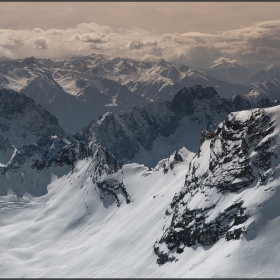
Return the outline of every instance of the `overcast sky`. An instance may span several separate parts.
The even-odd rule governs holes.
[[[248,66],[257,64],[266,65],[272,63],[276,64],[280,63],[280,3],[266,3],[262,2],[250,3],[227,2],[222,3],[164,2],[160,3],[138,2],[131,3],[125,2],[114,3],[90,2],[30,3],[2,2],[0,6],[0,55],[16,58],[34,56],[38,58],[57,57],[67,54],[80,54],[101,53],[112,56],[129,57],[142,60],[157,60],[161,58],[171,61],[182,62],[191,66],[200,68],[209,66],[213,61],[222,57],[232,60],[236,60],[240,63]]]

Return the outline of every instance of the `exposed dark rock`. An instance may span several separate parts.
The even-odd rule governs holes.
[[[197,98],[197,100],[212,99],[214,96],[218,96],[218,94],[213,87],[201,88],[203,87],[199,85],[195,85],[195,86],[189,88],[185,88],[178,92],[173,99],[171,103],[172,107],[173,110],[178,117],[181,118],[184,116],[193,114],[194,110],[194,102]]]
[[[246,213],[246,208],[242,206],[244,201],[235,202],[229,207],[220,212],[212,221],[206,221],[212,210],[216,208],[215,204],[203,209],[197,208],[195,209],[189,208],[188,204],[196,195],[200,195],[200,199],[208,200],[208,192],[213,188],[222,197],[226,195],[230,192],[237,192],[243,190],[242,189],[264,184],[269,176],[269,172],[274,153],[272,146],[275,141],[273,136],[274,128],[274,123],[264,109],[255,109],[241,116],[240,118],[238,114],[231,113],[221,125],[212,133],[203,130],[199,151],[190,164],[188,173],[187,173],[184,186],[180,193],[175,195],[170,206],[165,213],[166,217],[172,215],[172,219],[170,225],[165,231],[162,237],[155,243],[154,250],[158,257],[157,262],[159,264],[174,260],[174,256],[183,252],[185,247],[191,247],[197,243],[203,246],[209,246],[214,244],[221,238],[225,238],[227,241],[239,239],[246,231],[245,223],[249,216]],[[206,153],[210,153],[208,166],[200,167],[200,158],[205,156],[202,151],[205,151],[208,146]]]
[[[97,186],[101,191],[103,195],[104,196],[100,196],[103,200],[106,195],[112,195],[114,198],[116,202],[118,207],[120,206],[120,201],[118,197],[119,193],[120,194],[125,197],[126,201],[126,202],[128,205],[131,201],[130,197],[125,188],[124,184],[119,182],[119,181],[113,179],[109,179],[104,181],[95,183]]]
[[[154,249],[158,257],[157,262],[159,264],[163,264],[170,260],[167,254],[159,251],[159,244],[163,243],[167,244],[167,248],[170,250],[175,250],[179,255],[184,251],[184,247],[190,247],[198,243],[204,246],[210,246],[217,242],[220,238],[225,237],[228,241],[232,239],[239,239],[244,230],[229,231],[233,227],[239,225],[245,222],[248,217],[244,214],[246,209],[242,207],[243,202],[239,202],[229,207],[219,214],[216,219],[210,222],[206,223],[207,214],[211,209],[215,208],[215,204],[209,208],[189,210],[187,207],[182,215],[173,215],[171,225],[165,232],[160,240],[155,244]]]
[[[182,156],[176,151],[175,150],[174,159],[174,160],[178,162],[182,162],[183,160]]]
[[[0,134],[9,140],[9,137],[14,136],[21,138],[26,138],[25,144],[33,140],[28,140],[26,136],[34,136],[38,138],[47,135],[56,135],[60,137],[66,135],[62,128],[59,127],[57,119],[47,111],[39,105],[35,103],[32,99],[24,95],[11,90],[2,89],[0,92]],[[13,121],[13,127],[10,126]],[[15,125],[16,122],[19,125]]]
[[[83,139],[93,138],[97,142],[101,143],[105,147],[117,158],[119,162],[124,163],[132,159],[138,153],[141,146],[148,150],[152,149],[154,141],[161,136],[167,137],[173,134],[180,125],[180,121],[184,116],[188,116],[191,121],[199,123],[206,120],[207,121],[205,129],[212,131],[216,129],[220,121],[221,114],[225,116],[230,112],[247,109],[251,108],[249,102],[240,96],[236,96],[231,99],[221,98],[213,87],[202,88],[202,86],[197,85],[189,88],[185,88],[177,93],[171,102],[160,99],[143,107],[134,107],[129,113],[118,115],[111,113],[107,113],[99,117],[97,122],[94,121],[79,134],[78,138]]]

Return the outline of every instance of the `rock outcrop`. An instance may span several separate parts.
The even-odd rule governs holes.
[[[98,121],[94,121],[80,133],[76,136],[82,139],[91,139],[102,144],[105,147],[122,163],[128,162],[139,152],[140,146],[147,150],[152,150],[154,141],[160,137],[168,137],[174,133],[180,125],[182,118],[188,117],[188,121],[195,127],[199,123],[206,122],[205,129],[214,131],[221,120],[228,114],[234,111],[247,109],[251,108],[249,102],[239,96],[229,99],[221,98],[217,93],[213,87],[204,88],[200,85],[189,88],[185,88],[177,93],[171,102],[161,99],[142,107],[136,107],[129,111],[129,113],[119,115],[109,112],[100,117]],[[194,129],[193,134],[201,132]],[[199,139],[199,133],[196,137]]]
[[[161,238],[154,244],[154,251],[157,256],[157,263],[161,265],[169,261],[175,260],[186,248],[198,244],[202,246],[211,246],[224,237],[227,241],[239,239],[246,233],[247,226],[246,222],[250,216],[246,210],[246,201],[250,198],[242,199],[238,196],[242,191],[267,184],[269,180],[273,180],[278,165],[277,160],[279,149],[275,132],[275,125],[269,109],[254,109],[250,111],[245,111],[229,114],[225,121],[212,133],[203,131],[199,150],[191,162],[186,177],[184,186],[180,193],[175,195],[169,207],[165,213],[167,227]]]

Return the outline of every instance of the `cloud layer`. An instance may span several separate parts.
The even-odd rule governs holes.
[[[196,32],[158,34],[140,29],[135,28],[129,29],[115,29],[109,26],[92,23],[84,23],[78,24],[75,28],[43,30],[39,28],[35,28],[31,30],[22,30],[0,29],[0,55],[7,56],[13,58],[19,58],[31,56],[40,57],[57,57],[68,54],[81,54],[86,55],[94,52],[114,56],[127,57],[142,60],[157,60],[161,58],[171,61],[183,63],[194,67],[201,68],[209,66],[212,62],[222,57],[226,57],[231,60],[235,60],[239,63],[251,67],[256,64],[265,65],[272,63],[276,64],[280,63],[280,20],[260,22],[251,26],[209,34]]]

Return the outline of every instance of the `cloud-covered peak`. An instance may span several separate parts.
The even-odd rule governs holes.
[[[239,65],[236,59],[235,61],[234,59],[232,60],[228,58],[222,57],[221,58],[214,60],[212,64],[211,68],[214,67],[221,65],[237,65],[235,66]]]
[[[229,63],[238,63],[237,60],[232,59],[234,60],[229,59],[231,58],[222,57],[218,59],[217,59],[214,61],[213,62],[214,64]]]
[[[88,55],[93,52],[114,57],[120,56],[140,60],[146,60],[157,61],[162,58],[168,61],[172,61],[176,63],[182,63],[197,68],[205,68],[222,63],[233,63],[242,62],[241,64],[253,69],[262,68],[272,63],[276,64],[280,64],[280,20],[275,20],[271,21],[260,22],[253,25],[232,30],[217,32],[210,34],[197,32],[175,33],[167,33],[161,34],[137,28],[125,29],[118,29],[105,25],[100,25],[96,23],[80,23],[75,28],[61,29],[53,29],[43,30],[39,28],[20,30],[4,29],[0,29],[0,56],[4,56],[12,58],[21,58],[33,55],[37,57],[47,58],[50,57],[60,57],[68,54],[79,55]]]

